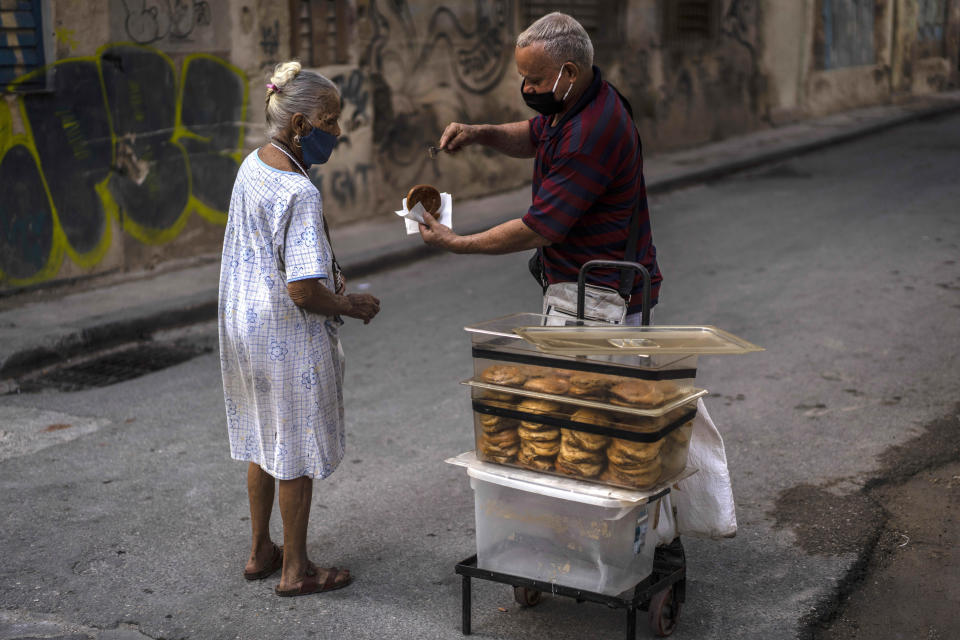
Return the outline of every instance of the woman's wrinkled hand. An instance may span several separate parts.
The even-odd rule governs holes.
[[[353,293],[346,296],[350,304],[350,310],[345,314],[351,317],[362,320],[367,325],[379,312],[380,308],[380,300],[370,294],[360,293]]]

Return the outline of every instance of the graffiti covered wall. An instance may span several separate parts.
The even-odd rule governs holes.
[[[372,0],[357,3],[358,13],[364,16],[358,36],[359,65],[369,77],[369,104],[375,114],[372,131],[373,155],[377,181],[376,210],[389,212],[398,207],[410,186],[427,181],[453,194],[455,201],[499,192],[522,185],[530,180],[531,164],[472,147],[457,156],[444,156],[431,161],[426,148],[437,143],[446,125],[451,122],[506,122],[524,119],[533,115],[522,106],[513,54],[516,33],[515,3],[510,0],[451,0],[441,3]]]
[[[165,260],[218,253],[232,183],[241,157],[264,142],[263,111],[264,85],[275,64],[294,55],[307,56],[341,88],[343,137],[329,163],[311,170],[333,227],[391,216],[410,186],[427,181],[453,194],[455,203],[528,184],[533,164],[477,147],[433,160],[427,153],[449,122],[498,123],[528,119],[533,113],[520,100],[513,45],[518,32],[547,9],[563,6],[591,27],[598,67],[631,101],[647,153],[692,146],[839,109],[882,102],[896,95],[945,90],[957,85],[960,50],[960,0],[620,0],[547,4],[521,0],[299,0],[279,3],[262,0],[50,0],[51,66],[25,74],[0,91],[0,292],[102,271],[148,268]],[[23,93],[17,86],[46,77],[49,91]]]
[[[52,90],[18,96],[12,103],[23,129],[16,134],[11,123],[0,128],[0,184],[15,186],[0,202],[0,277],[6,285],[20,286],[46,280],[58,274],[64,255],[83,268],[97,266],[111,246],[114,223],[125,233],[144,243],[163,243],[176,237],[193,212],[217,224],[223,224],[243,139],[247,87],[243,73],[223,60],[206,54],[187,55],[179,69],[163,52],[134,44],[105,45],[96,56],[64,59],[52,64]],[[0,122],[13,123],[10,100],[0,105]]]

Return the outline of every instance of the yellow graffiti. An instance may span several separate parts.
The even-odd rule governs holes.
[[[92,268],[102,260],[112,243],[112,227],[117,223],[133,237],[146,244],[157,244],[169,242],[179,236],[193,211],[209,222],[222,225],[226,223],[227,212],[218,210],[202,202],[194,195],[189,153],[179,140],[186,138],[210,141],[189,130],[182,122],[183,81],[191,61],[202,58],[214,61],[240,78],[243,89],[240,122],[246,122],[248,89],[244,71],[219,58],[204,54],[186,56],[179,76],[175,126],[169,141],[182,155],[187,183],[187,202],[175,221],[165,228],[147,227],[124,215],[109,188],[112,172],[93,187],[101,202],[105,217],[103,234],[94,248],[82,254],[77,252],[69,241],[60,222],[61,214],[56,209],[41,162],[23,96],[17,97],[17,107],[25,132],[14,136],[11,113],[6,101],[0,101],[0,162],[12,147],[21,145],[27,149],[35,164],[49,204],[53,227],[51,247],[47,261],[38,271],[26,278],[15,278],[0,271],[0,284],[17,287],[35,284],[54,278],[61,269],[64,254],[81,268]],[[11,89],[62,64],[81,62],[95,62],[99,76],[104,105],[110,105],[106,92],[101,56],[108,48],[119,46],[136,47],[162,57],[175,73],[176,68],[171,58],[155,48],[122,42],[103,45],[95,56],[66,58],[18,78],[10,85]],[[73,157],[80,159],[88,158],[90,153],[75,114],[68,110],[58,110],[55,114],[66,135]],[[135,110],[133,116],[140,122],[145,118],[141,87],[131,82],[131,103]],[[110,133],[112,152],[111,165],[116,165],[118,139],[110,108],[105,108]],[[243,155],[244,126],[240,126],[234,152],[223,153],[239,164]],[[57,39],[70,37],[72,30],[57,29]],[[163,198],[163,193],[154,193],[152,197]]]
[[[0,162],[7,151],[18,145],[25,147],[32,158],[44,189],[45,195],[52,213],[54,224],[53,236],[50,253],[45,264],[31,277],[26,279],[6,278],[4,273],[0,269],[0,281],[8,281],[15,286],[21,286],[49,279],[55,276],[59,270],[63,257],[64,247],[68,246],[67,239],[61,227],[54,208],[52,199],[45,176],[40,169],[40,159],[28,129],[27,133],[14,135],[12,127],[12,115],[5,101],[0,106]]]
[[[176,125],[171,141],[179,146],[178,142],[181,138],[186,137],[207,141],[209,140],[192,132],[183,125],[182,118],[183,95],[186,88],[181,81],[176,104]],[[227,212],[219,211],[205,204],[195,197],[191,188],[189,206],[205,219],[214,223],[225,225],[227,220]],[[246,76],[241,69],[224,61],[220,58],[206,54],[194,54],[186,57],[183,63],[180,78],[186,78],[189,65],[195,60],[203,58],[220,65],[242,78]],[[244,127],[240,127],[235,147],[236,151],[228,155],[239,165],[243,158]],[[248,84],[243,82],[243,96],[241,106],[241,122],[246,122],[249,89]]]
[[[54,30],[56,41],[62,43],[68,47],[71,51],[79,45],[78,41],[73,37],[75,34],[75,30],[63,27],[59,27]]]

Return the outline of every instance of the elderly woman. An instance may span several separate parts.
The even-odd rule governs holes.
[[[239,169],[232,196],[223,248],[219,294],[219,326],[222,372],[231,457],[248,463],[247,480],[252,530],[252,549],[243,574],[249,580],[263,579],[282,569],[276,593],[281,596],[303,595],[347,586],[351,580],[348,569],[318,568],[307,559],[306,538],[314,478],[326,478],[336,469],[344,454],[343,361],[338,335],[342,315],[369,322],[379,311],[379,300],[368,294],[347,294],[328,236],[320,194],[307,175],[310,165],[326,163],[339,137],[340,93],[326,77],[302,69],[297,61],[278,65],[266,89],[266,124],[270,142],[248,155]],[[274,499],[275,479],[279,481],[279,504],[283,528],[283,548],[270,539],[269,524]]]

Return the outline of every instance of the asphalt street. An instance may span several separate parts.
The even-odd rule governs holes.
[[[315,562],[349,567],[357,580],[343,591],[288,600],[273,596],[274,579],[248,584],[241,576],[249,542],[244,464],[229,459],[216,353],[125,383],[90,391],[0,396],[0,550],[0,639],[52,637],[243,639],[285,638],[460,638],[460,583],[452,566],[475,551],[473,497],[467,476],[442,460],[473,448],[468,389],[458,383],[472,374],[467,324],[539,306],[538,288],[526,272],[526,255],[497,257],[438,256],[348,283],[381,297],[382,313],[368,326],[352,321],[344,329],[348,453],[338,472],[315,486],[308,548]],[[726,442],[740,529],[734,540],[687,540],[688,594],[675,638],[789,639],[800,636],[818,607],[830,607],[838,585],[857,557],[855,551],[812,552],[771,515],[779,496],[796,485],[811,484],[838,498],[859,491],[876,472],[881,453],[920,434],[924,425],[949,414],[957,401],[960,376],[960,116],[920,122],[741,175],[652,199],[654,237],[665,278],[657,324],[714,324],[768,349],[747,356],[701,358],[697,384],[712,391],[706,403]],[[622,613],[550,596],[535,608],[521,609],[505,586],[475,581],[473,630],[476,638],[621,638]],[[211,339],[214,325],[194,328],[195,339]],[[810,519],[816,521],[822,505],[810,502]]]

